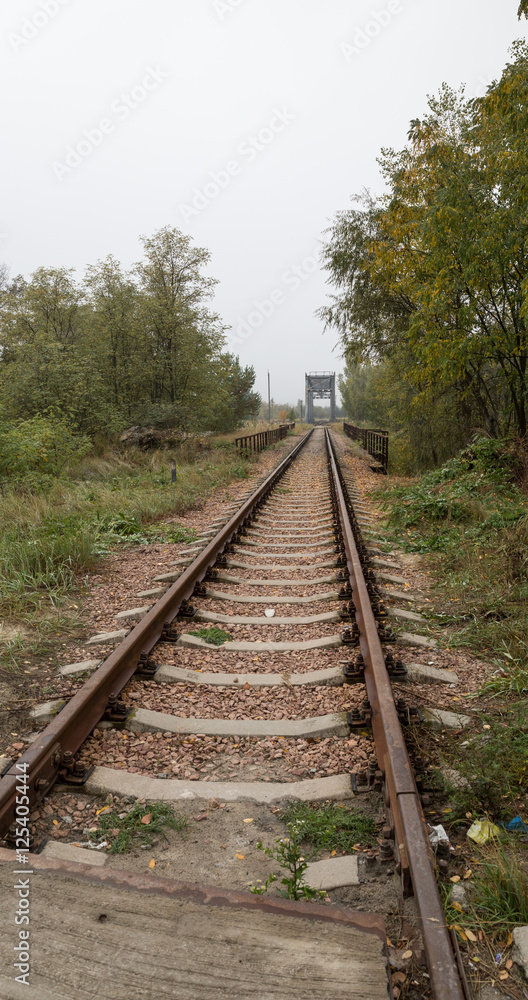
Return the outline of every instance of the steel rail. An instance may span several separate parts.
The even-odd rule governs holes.
[[[238,529],[246,522],[289,467],[310,438],[313,428],[301,440],[275,469],[269,475],[139,623],[129,633],[21,756],[0,778],[0,837],[5,837],[15,818],[17,785],[23,766],[27,765],[28,794],[32,808],[47,794],[57,779],[66,753],[75,754],[104,715],[110,696],[118,694],[135,673],[142,655],[149,654],[161,637],[165,624],[173,621],[183,603],[191,597],[197,584],[201,582]]]
[[[366,665],[365,682],[372,712],[372,725],[379,768],[384,774],[396,835],[396,846],[402,866],[408,863],[419,916],[429,972],[435,1000],[465,1000],[434,873],[428,834],[414,777],[395,703],[383,652],[347,508],[344,482],[336,459],[334,445],[329,432],[325,430],[330,470],[335,493],[360,636],[360,647]]]

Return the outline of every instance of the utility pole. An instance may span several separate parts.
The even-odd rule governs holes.
[[[270,383],[270,374],[269,369],[267,374],[268,382],[268,422],[270,429],[271,427],[271,406]]]

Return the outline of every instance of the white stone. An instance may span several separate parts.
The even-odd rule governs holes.
[[[62,860],[102,867],[106,864],[107,857],[103,852],[50,840],[46,844],[41,853],[43,856],[57,860]]]
[[[437,709],[422,709],[423,722],[436,728],[453,729],[463,729],[470,725],[473,720],[469,717],[465,715]]]
[[[327,890],[359,884],[359,877],[358,858],[354,855],[346,855],[333,858],[309,864],[304,877],[306,882],[311,888],[319,890]]]
[[[30,714],[33,719],[42,722],[49,722],[53,720],[65,704],[65,700],[61,699],[39,705],[32,709]]]
[[[86,645],[98,645],[112,642],[116,642],[125,638],[128,634],[128,630],[123,629],[123,630],[112,632],[99,634],[94,636],[87,640]]]
[[[427,683],[436,683],[457,685],[459,681],[458,675],[455,672],[437,668],[428,665],[415,663],[406,664],[408,672],[408,678],[417,681]]]
[[[63,666],[59,668],[59,673],[64,676],[75,675],[85,673],[92,673],[97,669],[101,662],[101,660],[97,660],[89,660]]]
[[[150,606],[145,606],[143,607],[125,610],[117,614],[116,620],[121,621],[136,620],[138,621],[144,618],[150,609]]]
[[[518,965],[523,968],[525,976],[528,978],[528,926],[521,926],[514,928],[513,933],[514,942],[515,946],[512,953],[512,960]]]

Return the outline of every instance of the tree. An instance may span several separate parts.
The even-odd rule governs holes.
[[[523,15],[528,19],[528,0],[521,0],[518,10],[518,15],[519,21]]]
[[[121,414],[128,420],[132,418],[134,405],[142,399],[144,390],[144,365],[146,360],[145,341],[140,329],[138,314],[138,293],[135,283],[122,272],[121,265],[110,255],[105,260],[89,266],[86,271],[84,282],[90,312],[88,321],[89,331],[86,340],[92,351],[97,352],[97,364],[110,391],[115,412]]]
[[[514,427],[524,435],[528,422],[526,298],[528,287],[528,185],[524,180],[528,171],[528,48],[517,42],[512,51],[514,58],[483,98],[471,101],[444,85],[437,98],[430,98],[427,116],[410,124],[409,143],[402,151],[384,150],[380,161],[389,192],[379,203],[363,198],[363,210],[338,215],[325,250],[326,265],[338,292],[330,306],[319,311],[327,325],[338,329],[347,357],[357,362],[389,360],[393,364],[404,362],[405,381],[412,389],[410,410],[429,412],[436,399],[455,398],[460,411],[471,412],[472,420],[494,435]]]
[[[42,415],[68,418],[74,428],[91,434],[108,427],[106,390],[98,369],[97,360],[84,350],[83,334],[84,310],[81,292],[76,286],[68,269],[39,268],[28,281],[19,277],[8,286],[1,297],[0,326],[0,393],[3,418],[9,420],[26,420]]]
[[[210,252],[193,246],[190,238],[167,226],[150,237],[141,237],[145,257],[127,274],[113,256],[88,267],[81,285],[76,284],[72,269],[40,268],[27,280],[21,276],[8,283],[6,269],[0,268],[0,397],[2,418],[16,422],[37,418],[69,420],[75,429],[88,434],[121,430],[133,421],[172,425],[185,429],[232,429],[259,410],[260,398],[253,390],[255,374],[251,367],[241,367],[237,358],[223,352],[225,326],[208,304],[217,282],[205,274]]]
[[[228,354],[222,354],[215,373],[215,392],[211,393],[210,408],[202,410],[200,425],[201,429],[227,432],[236,429],[246,420],[255,418],[258,414],[261,403],[261,396],[253,390],[255,379],[255,371],[251,366],[241,367],[238,357]]]
[[[153,404],[165,404],[167,411],[184,427],[190,426],[203,407],[208,405],[216,391],[214,374],[224,341],[224,327],[218,315],[210,311],[204,302],[212,296],[217,281],[201,273],[210,260],[209,251],[191,246],[191,238],[172,228],[166,226],[150,238],[141,237],[146,257],[135,266],[134,272],[139,282],[139,314],[149,360],[146,376],[149,381],[150,398]]]

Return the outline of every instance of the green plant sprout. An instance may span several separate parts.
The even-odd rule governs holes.
[[[287,873],[279,883],[286,888],[277,890],[285,899],[300,900],[326,899],[326,893],[312,888],[305,881],[305,875],[308,865],[301,848],[301,844],[304,834],[303,825],[302,821],[296,824],[288,823],[288,837],[277,840],[275,848],[266,847],[259,841],[256,846],[268,856],[276,861]],[[278,878],[277,874],[271,874],[263,884],[259,879],[256,885],[249,883],[250,891],[255,894],[263,895]]]

